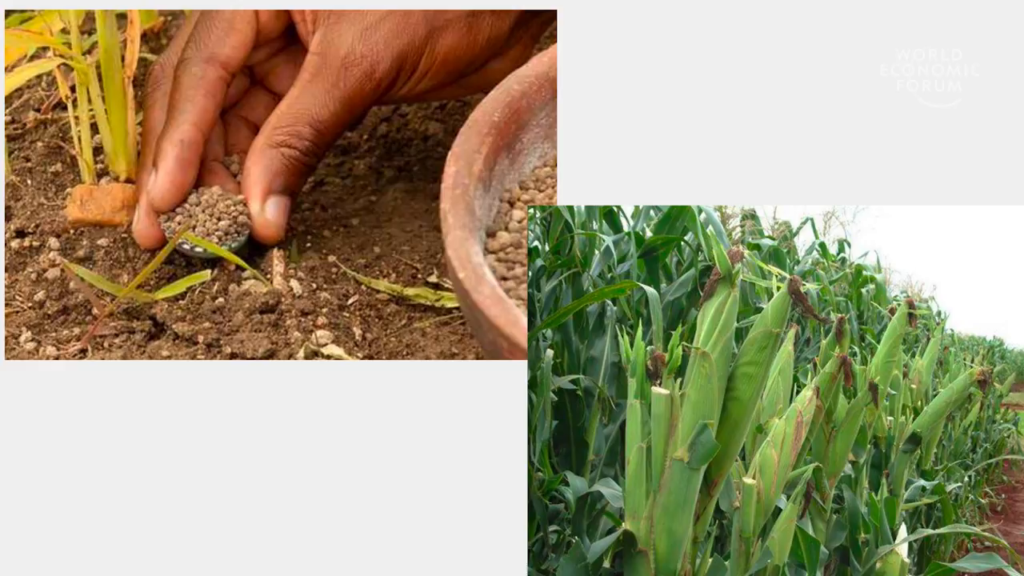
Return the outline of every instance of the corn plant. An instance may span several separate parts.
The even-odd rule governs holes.
[[[122,286],[89,269],[65,260],[62,265],[71,276],[73,282],[87,297],[99,313],[99,316],[76,348],[86,347],[105,319],[115,312],[122,303],[127,300],[139,303],[151,303],[177,296],[196,286],[206,282],[212,277],[212,270],[206,270],[194,273],[170,283],[152,292],[140,290],[143,283],[163,264],[179,241],[183,240],[202,247],[217,256],[250,272],[267,287],[271,282],[235,254],[213,243],[192,234],[188,231],[189,225],[185,224],[178,231],[132,280],[127,286]],[[94,295],[88,286],[88,284],[115,297],[113,301],[105,302]]]
[[[77,10],[51,11],[40,11],[33,16],[7,20],[5,30],[5,95],[9,95],[37,76],[48,73],[54,75],[62,99],[67,106],[69,127],[81,178],[84,183],[96,183],[92,124],[94,120],[101,140],[107,169],[121,181],[132,181],[135,177],[138,150],[135,99],[132,85],[139,57],[143,24],[139,10],[125,11],[125,45],[123,53],[116,15],[113,11],[98,10],[93,12],[94,34],[85,35],[82,30],[87,11]],[[149,26],[155,25],[150,13]]]
[[[1001,405],[1014,384],[1013,351],[949,333],[938,304],[889,293],[878,258],[854,257],[849,241],[823,242],[812,219],[766,232],[755,213],[743,212],[738,225],[722,226],[717,209],[691,206],[622,208],[560,206],[531,208],[529,224],[529,554],[530,574],[616,574],[661,576],[687,574],[947,574],[995,569],[1018,573],[991,549],[1007,548],[997,533],[981,529],[994,485],[1004,481],[1002,463],[1020,460],[1019,417]],[[814,240],[802,250],[794,241],[805,228]]]

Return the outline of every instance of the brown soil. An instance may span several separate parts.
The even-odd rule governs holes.
[[[288,236],[280,248],[287,254],[286,289],[263,291],[255,280],[246,280],[241,270],[221,262],[199,260],[174,252],[143,288],[154,289],[191,273],[213,268],[213,279],[181,296],[155,304],[133,304],[115,313],[92,339],[89,350],[73,350],[95,319],[90,301],[63,276],[54,272],[61,256],[125,285],[154,255],[139,249],[126,229],[101,228],[69,229],[62,213],[69,188],[79,181],[69,137],[66,112],[51,76],[45,75],[8,97],[5,128],[14,177],[7,182],[5,198],[5,356],[10,359],[59,358],[132,359],[294,358],[318,329],[332,332],[333,342],[354,357],[368,359],[476,359],[483,354],[459,312],[418,305],[375,292],[343,273],[338,264],[364,275],[407,286],[428,285],[428,278],[445,275],[438,211],[439,186],[446,155],[457,132],[480,97],[421,105],[379,107],[341,137],[297,199]],[[270,249],[252,244],[238,254],[271,277]],[[180,15],[159,33],[144,40],[144,52],[158,54],[180,23]],[[150,63],[142,59],[135,93],[142,94],[142,79]]]
[[[996,501],[1002,501],[1002,505],[993,508],[987,521],[992,525],[994,531],[1004,539],[1010,547],[1018,553],[1024,555],[1024,474],[1010,468],[1009,462],[1004,462],[1004,469],[1011,478],[1011,482],[996,489],[997,496]],[[1009,563],[1011,561],[1005,551],[1000,548],[991,550],[998,553]],[[1000,570],[980,573],[984,575],[1000,575],[1005,574]]]

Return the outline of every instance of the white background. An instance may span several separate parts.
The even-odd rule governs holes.
[[[790,220],[795,227],[804,216],[813,216],[819,219],[824,210],[838,210],[842,218],[852,220],[845,232],[851,242],[854,259],[866,253],[868,262],[874,263],[876,253],[884,266],[892,268],[894,281],[898,284],[906,278],[923,285],[927,293],[931,292],[942,309],[950,315],[947,328],[977,335],[1001,337],[1010,345],[1024,349],[1024,307],[1014,305],[1023,279],[1024,257],[1019,252],[1024,211],[1024,206],[900,206],[834,207],[797,205],[778,207],[758,207],[759,212]],[[811,240],[809,226],[800,235],[805,242]]]
[[[525,366],[521,363],[1,363],[0,368],[0,574],[193,574],[371,574],[522,575],[525,566]],[[559,2],[561,120],[560,152],[562,203],[841,204],[1019,202],[1024,170],[1024,74],[1019,65],[1024,46],[1016,4],[860,3],[840,6],[811,3],[708,4],[684,11],[677,2],[596,3]],[[879,74],[899,48],[956,48],[980,66],[980,78],[965,83],[962,104],[944,111],[923,106]],[[945,231],[983,250],[1005,250],[1007,266],[983,272],[978,282],[1013,301],[1023,283],[1016,246],[989,245],[984,221]],[[162,8],[144,1],[119,7]],[[235,5],[213,1],[181,8]],[[345,2],[308,2],[341,9]]]

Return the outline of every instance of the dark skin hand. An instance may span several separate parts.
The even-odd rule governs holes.
[[[244,196],[249,207],[255,240],[274,245],[284,238],[292,199],[338,136],[375,105],[456,98],[488,90],[529,58],[537,41],[555,19],[555,12],[499,11],[204,11],[191,13],[149,75],[145,92],[142,147],[139,176],[140,198],[133,225],[133,235],[142,248],[153,249],[167,242],[156,218],[183,202],[194,185],[216,185]],[[244,161],[240,186],[221,161],[232,154],[242,154]]]

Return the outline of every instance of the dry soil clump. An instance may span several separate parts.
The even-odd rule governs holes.
[[[200,188],[192,192],[186,200],[173,211],[160,216],[161,226],[167,238],[171,238],[184,223],[191,222],[191,232],[197,236],[211,241],[221,246],[231,246],[241,241],[249,233],[250,223],[247,208],[242,197],[225,191],[218,186]]]
[[[515,187],[503,193],[494,221],[488,229],[485,246],[487,261],[503,289],[522,311],[526,313],[528,256],[527,247],[527,205],[553,205],[557,203],[557,158],[555,157],[535,169]]]

